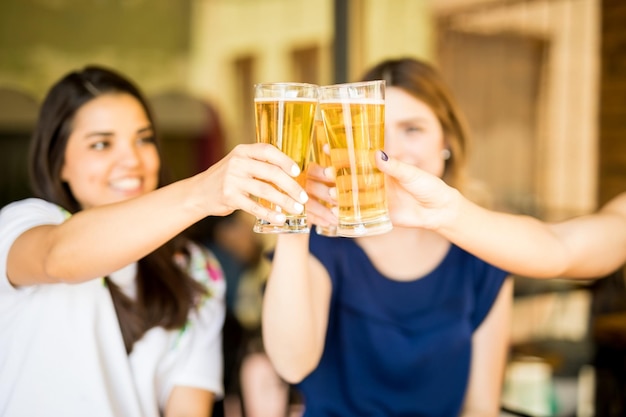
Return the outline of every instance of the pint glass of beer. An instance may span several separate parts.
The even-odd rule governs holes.
[[[306,167],[312,135],[315,116],[318,100],[318,85],[303,83],[263,83],[255,85],[255,109],[256,141],[262,143],[268,143],[273,145],[290,157],[299,166],[301,173],[297,180],[304,188],[306,175]],[[253,230],[258,233],[309,233],[309,228],[306,221],[306,213],[297,214],[286,213],[286,222],[282,225],[273,224],[261,219],[257,219]],[[283,209],[259,197],[259,202],[272,210],[281,211]]]
[[[384,233],[392,229],[387,206],[384,178],[384,174],[377,169],[375,162],[375,151],[384,148],[384,95],[385,83],[381,80],[375,81],[340,84],[320,87],[320,97],[319,106],[330,146],[330,153],[332,165],[335,171],[339,213],[338,236],[354,237]]]
[[[329,145],[320,110],[319,112],[319,106],[316,115],[310,153],[309,168],[314,164],[316,164],[323,168],[327,168],[332,166],[329,152]],[[330,237],[338,236],[337,233],[337,227],[334,225],[324,226],[316,225],[315,227],[318,234]],[[331,204],[325,201],[319,200],[321,204],[331,209]]]

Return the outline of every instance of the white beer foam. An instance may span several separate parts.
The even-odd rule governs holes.
[[[338,99],[334,98],[330,99],[320,99],[319,104],[349,104],[353,103],[366,104],[375,104],[373,105],[386,104],[384,99],[375,98],[355,97],[353,98],[346,98]]]
[[[283,102],[281,101],[290,102],[298,102],[317,103],[317,99],[302,97],[263,97],[259,98],[254,98],[255,103],[258,102]]]

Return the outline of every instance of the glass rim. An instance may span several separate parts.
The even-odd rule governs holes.
[[[319,88],[320,86],[316,84],[311,83],[299,82],[262,82],[258,83],[255,83],[254,86],[256,88],[262,86],[293,86],[308,87]]]
[[[361,81],[353,82],[349,82],[333,84],[327,85],[319,86],[320,89],[341,88],[346,87],[359,87],[380,84],[386,85],[386,81],[383,79],[378,80]]]

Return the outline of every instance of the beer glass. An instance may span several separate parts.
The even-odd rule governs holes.
[[[314,125],[314,129],[310,152],[310,162],[318,165],[324,168],[331,167],[331,162],[330,155],[323,149],[328,146],[328,140],[319,108],[316,114]],[[337,228],[335,225],[325,226],[316,225],[316,232],[321,235],[332,237],[337,236]],[[320,203],[329,208],[331,208],[331,204],[325,201],[320,201]]]
[[[348,83],[320,87],[319,106],[330,146],[331,160],[335,173],[339,210],[339,221],[337,232],[339,236],[354,237],[384,233],[392,229],[388,211],[384,181],[384,174],[377,169],[375,162],[375,151],[384,148],[384,94],[385,84],[383,80],[366,82]]]
[[[303,83],[263,83],[255,85],[255,109],[256,141],[262,143],[270,143],[287,155],[298,165],[301,173],[297,180],[303,188],[306,176],[306,165],[309,153],[314,121],[318,100],[318,85]],[[284,224],[272,224],[264,220],[257,218],[253,230],[258,233],[308,233],[309,229],[306,220],[306,215],[304,211],[300,214],[286,213],[286,220]],[[267,208],[281,212],[282,208],[258,196],[258,201]]]

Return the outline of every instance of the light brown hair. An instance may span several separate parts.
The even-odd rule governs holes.
[[[465,120],[448,87],[440,74],[432,65],[414,58],[387,59],[366,71],[361,80],[385,80],[387,87],[396,87],[401,89],[427,105],[435,114],[443,128],[445,145],[450,152],[450,157],[446,160],[443,178],[449,185],[462,190],[465,184],[465,170],[469,138]]]

